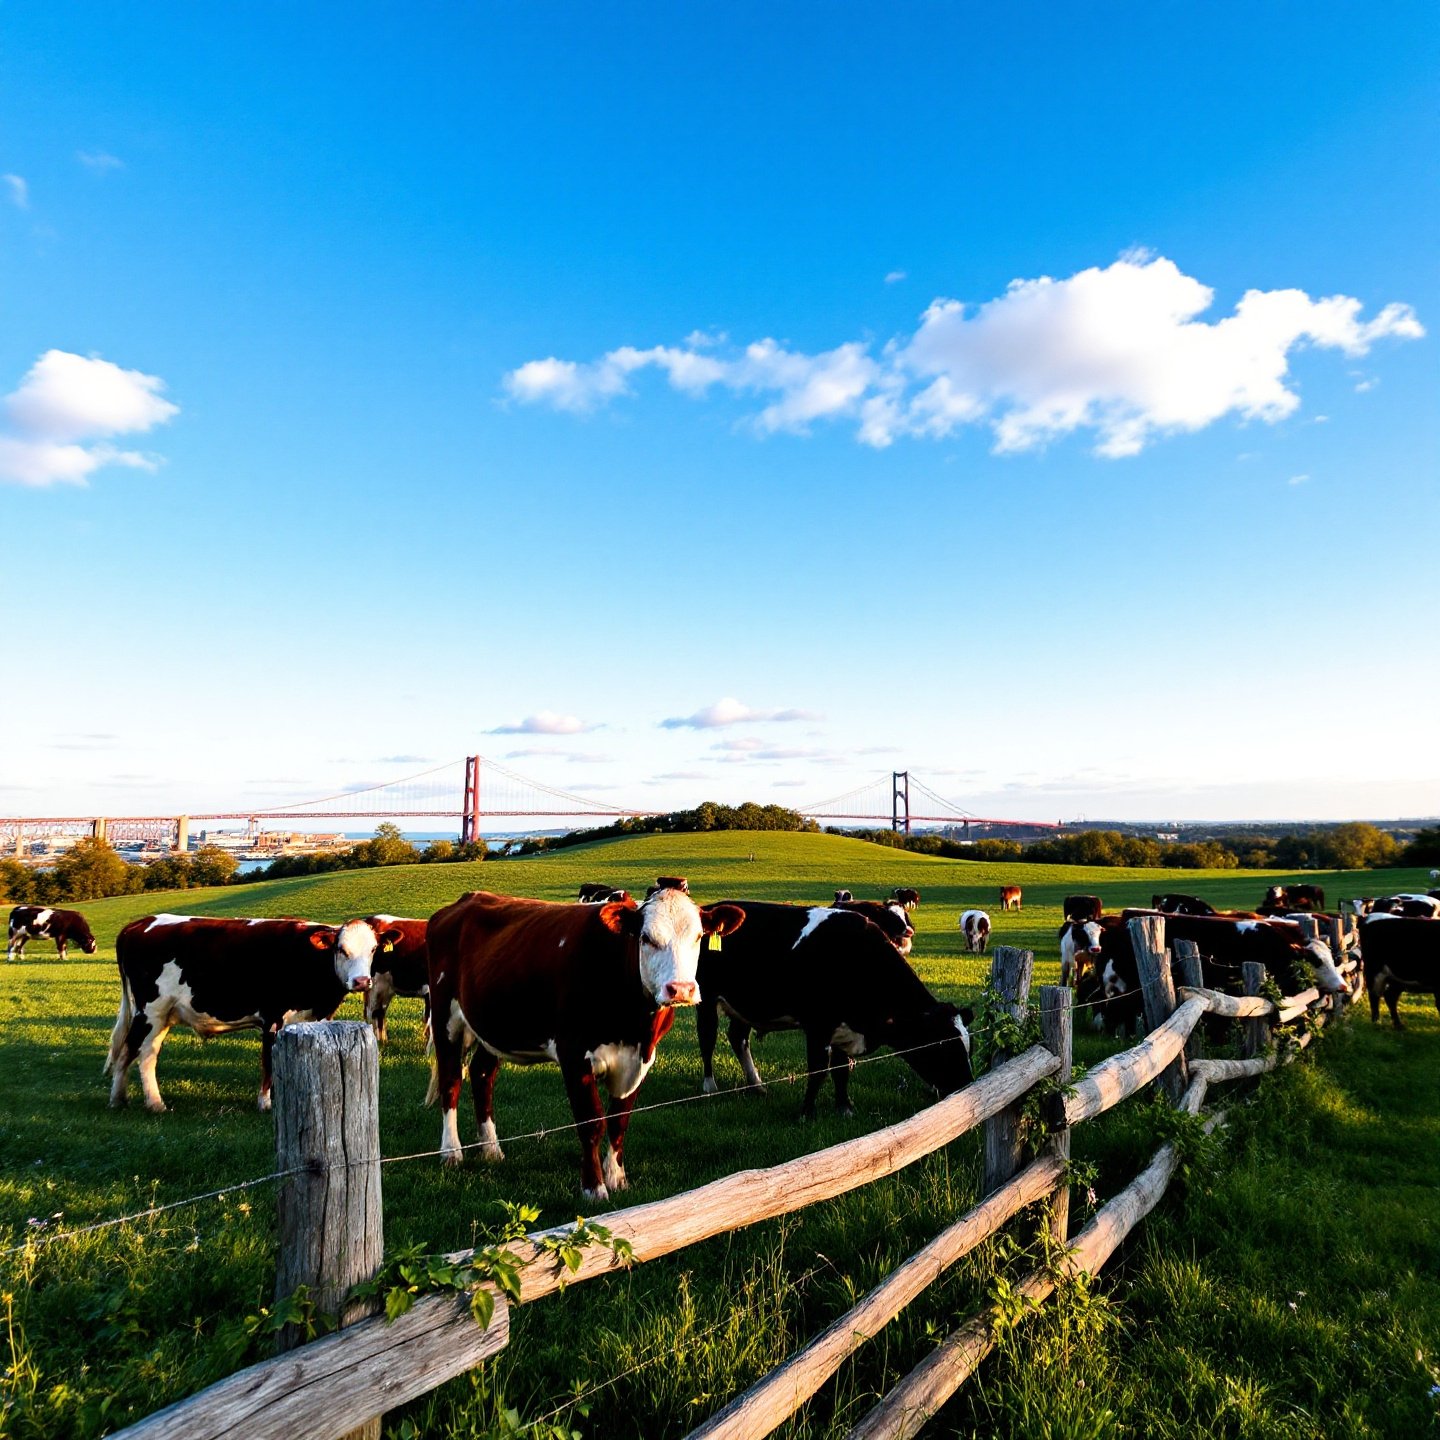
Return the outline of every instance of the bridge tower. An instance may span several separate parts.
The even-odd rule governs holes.
[[[905,772],[892,772],[892,829],[897,832],[903,831],[908,837],[911,831],[909,781],[909,773]]]
[[[462,802],[461,843],[467,843],[479,840],[480,806],[480,786],[481,756],[466,756],[465,767],[464,792]]]

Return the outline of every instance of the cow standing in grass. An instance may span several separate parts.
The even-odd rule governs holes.
[[[11,911],[8,924],[7,962],[23,958],[25,946],[32,939],[49,939],[54,941],[60,960],[66,959],[68,943],[77,943],[84,954],[93,955],[97,950],[97,943],[83,914],[72,910],[17,904]]]
[[[378,936],[386,936],[377,947],[372,964],[370,989],[365,993],[365,1016],[375,1030],[377,1041],[383,1045],[388,1039],[386,1019],[390,1002],[397,996],[421,998],[424,1004],[424,1026],[428,1038],[430,1021],[427,933],[427,920],[376,914],[365,919]]]

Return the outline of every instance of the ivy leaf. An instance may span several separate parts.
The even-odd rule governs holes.
[[[484,1287],[477,1287],[471,1296],[471,1313],[477,1324],[483,1329],[488,1329],[495,1311],[495,1300],[492,1293]]]
[[[409,1290],[399,1287],[394,1287],[387,1292],[385,1303],[385,1311],[387,1323],[392,1323],[402,1315],[412,1308],[414,1301],[413,1295]]]

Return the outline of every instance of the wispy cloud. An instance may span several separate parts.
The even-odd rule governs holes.
[[[704,729],[719,728],[744,723],[773,723],[810,722],[825,718],[815,712],[802,709],[755,709],[732,697],[726,697],[688,716],[666,718],[659,723],[662,729]]]
[[[577,764],[608,764],[615,763],[615,757],[605,754],[567,750],[536,746],[507,751],[504,758],[510,760],[539,757]]]
[[[907,272],[900,269],[896,269],[887,273],[884,278],[884,284],[889,285],[900,283],[908,278]]]
[[[516,722],[495,727],[484,733],[501,735],[508,734],[530,734],[567,735],[585,733],[601,728],[598,724],[585,722],[578,717],[544,710]]]
[[[407,754],[397,754],[378,758],[376,763],[389,764],[425,764],[430,763],[430,757]]]
[[[30,209],[29,185],[25,178],[13,173],[0,174],[0,180],[8,189],[11,202],[19,209],[23,211]]]
[[[1293,486],[1297,486],[1302,485],[1310,481],[1311,477],[1307,472],[1289,477],[1287,484]]]
[[[106,464],[153,470],[159,464],[155,456],[116,448],[108,437],[146,432],[178,415],[179,407],[163,397],[164,383],[158,377],[122,368],[108,361],[53,349],[44,353],[2,405],[7,428],[0,430],[0,479],[38,488],[56,483],[85,484],[89,475]]]
[[[647,370],[660,372],[675,391],[700,399],[720,389],[766,402],[748,420],[759,433],[806,433],[820,421],[850,421],[860,442],[882,448],[903,437],[942,439],[972,425],[989,428],[995,453],[1027,452],[1080,430],[1092,434],[1094,453],[1111,459],[1137,454],[1159,436],[1197,431],[1226,416],[1274,423],[1294,413],[1301,399],[1287,383],[1291,352],[1306,346],[1362,357],[1381,339],[1417,339],[1425,333],[1411,306],[1392,302],[1364,321],[1361,300],[1341,295],[1315,299],[1297,289],[1246,292],[1231,314],[1212,321],[1200,318],[1213,306],[1214,291],[1167,259],[1137,252],[1059,280],[1046,276],[1012,282],[1003,295],[979,304],[939,298],[925,310],[915,331],[874,350],[870,342],[852,341],[810,354],[768,337],[739,349],[714,344],[617,348],[587,363],[552,356],[527,362],[506,375],[503,387],[512,399],[583,415],[632,392],[632,379]]]
[[[105,174],[126,168],[124,161],[105,151],[83,151],[76,151],[75,158],[81,165],[95,173]]]

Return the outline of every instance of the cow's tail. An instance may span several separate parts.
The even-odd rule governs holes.
[[[102,1073],[111,1073],[122,1060],[134,1013],[133,1002],[127,980],[121,973],[121,996],[116,1020],[112,1033],[108,1055]]]

